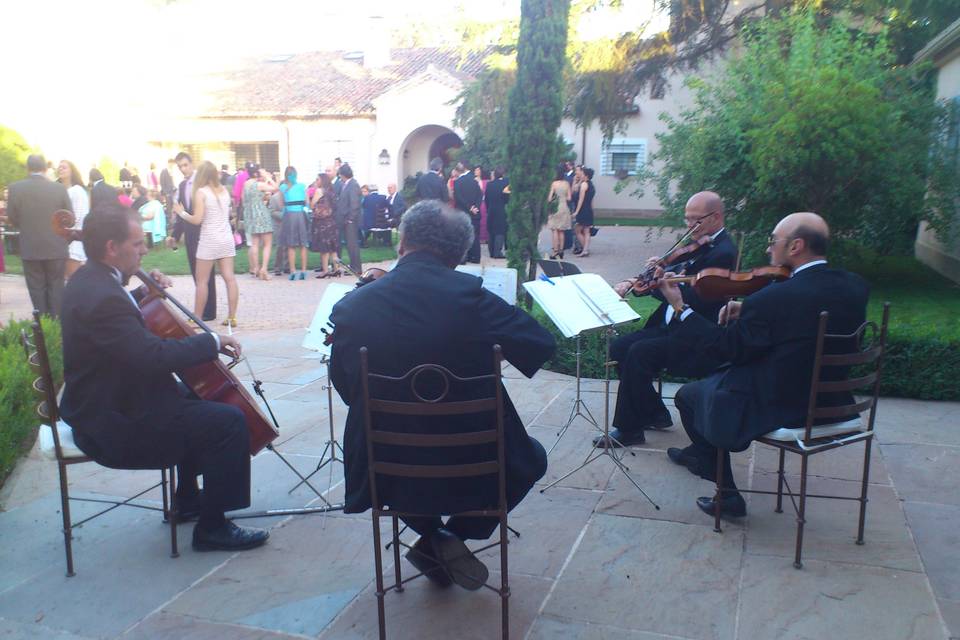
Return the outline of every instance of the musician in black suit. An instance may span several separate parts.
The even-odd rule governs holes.
[[[472,226],[466,215],[432,199],[418,202],[405,213],[400,226],[399,262],[388,274],[348,295],[334,307],[331,318],[335,328],[331,368],[332,382],[349,408],[344,438],[347,513],[361,512],[371,507],[364,428],[359,348],[368,347],[370,372],[400,376],[419,363],[441,364],[460,377],[491,374],[493,360],[492,345],[500,343],[505,358],[530,378],[556,349],[553,337],[532,317],[481,287],[481,279],[454,270],[472,242]],[[436,567],[433,558],[464,554],[469,564],[454,573],[453,580],[469,589],[479,587],[477,580],[487,569],[467,552],[462,540],[488,538],[497,526],[496,518],[450,518],[445,524],[437,517],[409,519],[405,522],[422,536],[407,558],[423,572]],[[381,485],[379,495],[395,509],[423,513],[450,513],[496,503],[496,482],[487,477],[440,482],[397,478]],[[527,435],[519,415],[504,392],[504,414],[507,496],[509,508],[516,506],[546,470],[546,455],[540,443]],[[407,431],[450,430],[449,420],[400,418],[380,425]],[[423,451],[416,454],[386,450],[383,455],[417,464],[448,462],[449,452]],[[468,431],[489,423],[490,415],[463,418],[456,426]],[[451,389],[451,400],[465,400],[470,394],[489,395],[492,389]],[[426,574],[437,583],[450,585],[450,576],[436,569]],[[489,451],[481,445],[476,452],[489,460]],[[461,582],[458,573],[475,577]],[[385,331],[383,318],[391,319]]]
[[[62,184],[50,181],[46,176],[46,162],[42,155],[34,154],[28,157],[27,164],[29,176],[10,185],[7,215],[12,225],[20,230],[20,251],[27,288],[33,308],[45,314],[55,317],[59,315],[64,284],[68,242],[53,231],[53,214],[59,210],[72,211],[71,201],[66,190]]]
[[[193,547],[198,550],[236,550],[257,547],[267,539],[267,531],[239,528],[224,518],[224,512],[250,506],[249,434],[243,412],[234,406],[184,396],[171,373],[218,358],[218,352],[240,354],[240,346],[234,337],[202,332],[184,339],[160,339],[147,329],[136,300],[146,294],[143,287],[131,293],[124,288],[147,252],[138,213],[117,203],[94,210],[84,219],[83,244],[89,261],[73,275],[65,289],[62,318],[65,387],[60,409],[64,421],[72,427],[76,443],[83,452],[107,468],[148,469],[177,465],[180,485],[177,495],[178,513],[182,519],[200,518],[193,532]],[[153,276],[167,286],[171,281],[155,270]],[[195,476],[203,474],[204,490],[199,493]]]
[[[176,243],[182,235],[186,248],[188,262],[191,273],[195,280],[196,254],[202,226],[188,223],[178,214],[182,211],[192,215],[194,169],[191,156],[185,152],[179,152],[175,158],[176,163],[184,177],[178,188],[178,200],[174,207],[174,211],[177,215],[174,224],[173,232],[171,236]],[[202,320],[209,321],[216,319],[217,309],[216,299],[215,270],[211,269],[208,284],[208,297],[202,313]]]
[[[651,382],[663,372],[684,377],[704,377],[724,362],[696,348],[693,343],[675,339],[668,333],[667,326],[672,318],[672,311],[667,303],[663,302],[649,318],[642,330],[618,338],[611,344],[611,359],[617,362],[620,382],[610,438],[597,437],[594,442],[599,446],[628,446],[645,442],[644,429],[663,429],[672,426],[672,417]],[[668,268],[670,273],[694,275],[706,268],[734,269],[737,261],[737,250],[724,227],[724,211],[722,199],[714,192],[700,192],[690,197],[685,208],[685,221],[694,243],[704,242],[701,247]],[[684,286],[681,291],[685,302],[705,317],[716,318],[723,303],[702,300],[693,288]],[[618,283],[616,290],[622,295],[631,290],[634,280]],[[662,294],[655,290],[651,295],[662,301]],[[665,275],[661,268],[656,275]]]
[[[484,193],[472,170],[468,170],[463,164],[457,164],[457,170],[460,174],[453,184],[455,207],[469,216],[474,229],[473,243],[466,255],[466,262],[480,263],[480,236],[481,214],[480,207],[483,201]]]
[[[436,157],[431,160],[428,172],[423,174],[417,179],[416,192],[418,199],[434,199],[439,200],[445,203],[449,200],[449,195],[446,182],[442,175],[443,163],[442,158]]]
[[[100,170],[93,168],[89,173],[91,200],[90,207],[91,211],[105,205],[112,205],[118,202],[118,192],[114,187],[106,183],[103,175]]]
[[[664,284],[660,289],[674,312],[669,333],[679,341],[697,341],[703,351],[732,365],[702,380],[682,386],[674,400],[692,444],[684,449],[668,449],[670,459],[709,480],[716,476],[717,448],[725,450],[723,486],[730,488],[721,497],[721,512],[730,516],[743,516],[746,512],[744,500],[735,487],[728,452],[745,450],[753,439],[780,428],[803,426],[806,416],[820,312],[829,312],[827,331],[833,334],[852,334],[864,323],[869,292],[867,283],[858,275],[827,267],[826,258],[830,229],[821,217],[812,213],[794,213],[781,220],[770,237],[768,251],[772,264],[791,268],[791,279],[765,287],[742,302],[730,302],[719,315],[719,322],[688,308],[675,284]],[[852,403],[852,395],[839,393],[820,398],[826,406]],[[699,497],[696,504],[709,515],[714,513],[714,499]],[[845,379],[847,370],[837,367],[827,372],[829,379]],[[852,345],[833,344],[830,350],[849,351]]]

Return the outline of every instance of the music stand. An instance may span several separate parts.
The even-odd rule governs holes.
[[[538,265],[546,276],[553,278],[579,274],[582,273],[579,267],[575,264],[571,262],[566,262],[558,260],[550,260],[542,259],[537,261]]]

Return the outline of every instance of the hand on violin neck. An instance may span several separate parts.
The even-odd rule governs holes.
[[[742,303],[738,301],[730,301],[719,311],[718,324],[722,326],[737,320],[739,317]]]
[[[626,296],[628,292],[632,289],[636,281],[634,278],[629,280],[625,280],[618,283],[614,286],[614,290],[616,291],[618,295],[622,297]]]
[[[239,359],[242,353],[242,349],[240,343],[235,336],[229,335],[217,334],[219,339],[221,353],[235,359]]]
[[[171,278],[167,276],[157,269],[152,269],[149,273],[150,277],[154,279],[159,286],[164,289],[169,288],[173,286],[173,282]]]

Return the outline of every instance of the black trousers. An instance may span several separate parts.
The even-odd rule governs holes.
[[[491,235],[488,244],[488,250],[491,258],[504,258],[505,235],[497,234],[495,235]]]
[[[698,467],[701,478],[714,482],[716,478],[716,470],[718,449],[705,438],[694,426],[696,424],[694,407],[703,405],[699,402],[699,395],[705,392],[704,387],[695,382],[681,386],[675,397],[675,403],[684,429],[691,441],[691,445],[685,449],[686,453],[696,456],[698,460]],[[725,495],[737,493],[732,471],[729,451],[724,451],[723,458],[723,471],[722,482]]]
[[[22,259],[25,281],[33,308],[44,314],[58,318],[61,308],[62,293],[64,288],[65,268],[65,259],[43,260],[32,260]]]
[[[481,216],[478,214],[474,216],[469,214],[473,228],[474,234],[473,243],[467,253],[466,257],[468,261],[472,262],[479,263],[481,258],[480,232],[481,222]]]
[[[184,239],[190,271],[196,282],[196,255],[200,233],[200,226],[186,223],[184,233]],[[216,307],[215,268],[212,268],[210,274],[208,284],[208,296],[205,307],[202,311],[202,319],[208,321],[216,319]]]
[[[421,536],[426,536],[442,527],[448,530],[462,540],[472,539],[485,540],[491,536],[499,524],[498,518],[474,517],[465,517],[453,515],[444,524],[440,516],[415,516],[401,518],[405,524]],[[523,478],[510,473],[509,462],[507,464],[506,487],[506,496],[508,512],[512,510],[520,503],[537,481],[545,474],[547,465],[546,452],[539,442],[531,437],[536,453],[537,469],[524,469]],[[509,457],[509,450],[505,453]]]
[[[699,352],[688,343],[675,339],[668,334],[666,327],[650,327],[617,338],[611,345],[611,359],[616,360],[620,380],[613,425],[624,432],[635,433],[658,418],[669,417],[669,412],[653,385],[653,380],[664,372],[674,375],[688,377],[701,377],[707,375],[723,363]]]

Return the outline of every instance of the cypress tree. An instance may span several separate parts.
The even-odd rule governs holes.
[[[507,141],[511,197],[507,208],[508,228],[508,266],[518,269],[521,281],[533,279],[536,275],[537,246],[538,234],[546,218],[546,198],[554,169],[560,158],[562,142],[558,134],[563,108],[563,74],[568,26],[569,0],[522,0],[516,82],[509,95]]]

